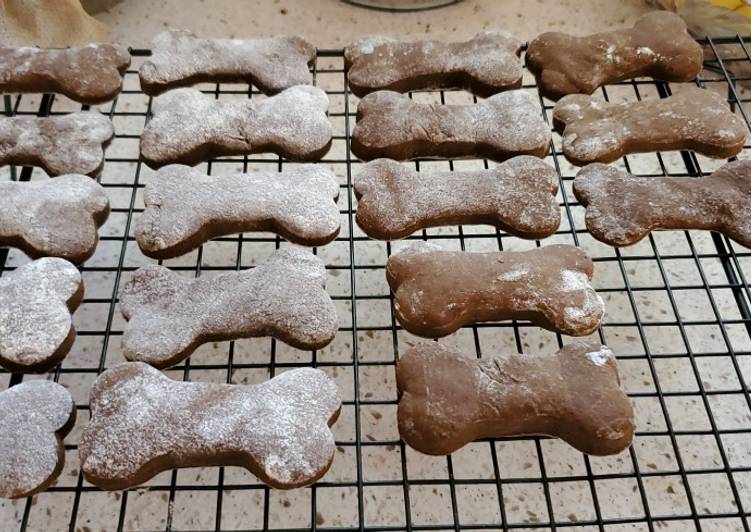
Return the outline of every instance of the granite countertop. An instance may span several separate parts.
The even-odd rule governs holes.
[[[576,34],[585,34],[629,25],[640,15],[650,10],[643,0],[609,2],[606,10],[601,0],[466,0],[455,5],[430,11],[407,13],[380,12],[349,5],[339,0],[155,0],[128,0],[95,17],[112,27],[111,40],[134,46],[147,47],[154,35],[168,27],[189,29],[205,37],[247,38],[283,34],[297,34],[324,48],[342,47],[352,40],[366,34],[379,33],[404,36],[462,39],[467,38],[482,30],[497,29],[509,31],[526,41],[547,30],[563,30]]]

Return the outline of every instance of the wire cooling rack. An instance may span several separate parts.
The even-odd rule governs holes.
[[[534,437],[478,441],[447,457],[426,457],[402,444],[396,429],[395,360],[416,339],[398,327],[383,269],[388,255],[406,242],[389,244],[368,239],[353,223],[356,206],[350,187],[359,165],[348,150],[357,102],[346,87],[341,50],[319,50],[311,79],[328,92],[335,135],[332,150],[322,161],[340,178],[342,231],[334,243],[314,250],[328,264],[328,290],[337,305],[342,325],[334,342],[322,351],[300,352],[268,338],[206,344],[184,363],[167,372],[172,378],[240,383],[260,382],[290,367],[314,365],[331,374],[342,390],[345,405],[336,426],[337,452],[331,471],[313,487],[290,491],[271,490],[241,468],[200,468],[162,473],[140,488],[124,492],[101,492],[83,480],[78,469],[77,442],[88,417],[88,390],[98,374],[121,360],[120,341],[124,323],[117,304],[117,289],[136,267],[154,262],[141,255],[132,236],[133,221],[142,210],[142,189],[154,173],[138,161],[138,140],[152,101],[138,90],[137,68],[150,51],[132,49],[133,65],[125,77],[125,90],[114,102],[97,107],[112,118],[117,131],[101,179],[113,208],[94,257],[81,268],[87,295],[75,315],[78,336],[71,353],[50,376],[70,389],[78,405],[78,422],[66,441],[66,467],[55,485],[35,498],[0,502],[0,530],[35,530],[461,530],[558,529],[595,530],[748,530],[751,501],[751,403],[747,383],[751,377],[750,251],[715,233],[687,231],[658,232],[633,247],[616,249],[593,240],[584,229],[583,212],[570,190],[576,170],[560,156],[560,137],[555,135],[547,161],[560,173],[561,229],[541,244],[570,243],[586,249],[596,261],[595,286],[606,302],[608,316],[595,336],[617,353],[624,387],[635,404],[638,425],[634,446],[617,457],[589,458],[554,439]],[[204,276],[253,266],[285,243],[272,234],[246,234],[212,240],[195,252],[163,263],[186,276]],[[552,354],[568,339],[522,322],[484,323],[462,329],[442,341],[477,357],[511,351]],[[740,38],[704,40],[712,54],[697,84],[726,95],[734,110],[749,123],[741,83],[751,62],[746,43]],[[426,239],[450,249],[477,251],[532,248],[542,242],[524,241],[482,225],[425,230],[406,240]],[[627,156],[617,164],[638,175],[702,176],[723,164],[688,152]],[[59,114],[82,108],[61,96],[4,96],[6,115]],[[608,85],[598,93],[610,101],[667,97],[675,87],[647,79]],[[292,165],[274,155],[215,159],[199,168],[214,174],[288,168]],[[246,85],[199,85],[218,99],[264,97]],[[459,90],[411,94],[415,100],[471,104],[473,97]],[[464,169],[490,167],[488,161],[417,161],[415,168]],[[47,178],[42,170],[3,168],[1,178],[24,181]],[[15,250],[0,250],[0,274],[29,259]],[[2,388],[30,378],[48,378],[0,373]],[[549,122],[553,103],[540,98],[541,111]],[[532,77],[525,73],[523,89],[538,94]]]

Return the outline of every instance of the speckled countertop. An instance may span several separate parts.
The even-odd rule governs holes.
[[[582,34],[606,30],[616,26],[631,24],[636,17],[650,9],[643,0],[467,0],[455,5],[436,10],[412,13],[379,12],[356,7],[337,0],[126,0],[96,17],[112,28],[111,40],[134,46],[147,46],[154,35],[168,27],[189,29],[206,37],[246,38],[282,34],[299,34],[321,48],[342,47],[351,40],[367,33],[379,33],[404,36],[428,36],[436,38],[467,38],[482,30],[499,29],[509,31],[528,41],[541,32],[553,29]]]

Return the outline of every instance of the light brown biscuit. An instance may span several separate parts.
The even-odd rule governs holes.
[[[403,238],[420,229],[457,224],[490,224],[522,238],[543,238],[555,232],[560,224],[560,208],[556,199],[558,188],[558,176],[555,170],[536,157],[518,156],[488,170],[455,172],[416,171],[390,159],[378,159],[364,165],[354,180],[354,191],[358,201],[356,219],[363,231],[372,238],[391,240]]]
[[[173,163],[193,165],[220,156],[272,152],[295,161],[317,161],[329,151],[332,139],[332,128],[326,114],[329,101],[325,92],[316,87],[301,85],[287,89],[271,98],[220,101],[195,89],[189,88],[175,89],[155,98],[152,107],[153,116],[146,126],[140,140],[141,159],[154,168]]]
[[[354,94],[361,97],[376,90],[389,90],[399,92],[427,89],[462,88],[484,97],[506,90],[522,87],[522,65],[519,58],[523,42],[507,33],[496,31],[480,32],[469,40],[464,42],[418,41],[403,41],[384,36],[374,35],[355,41],[345,48],[345,65],[350,88]]]
[[[75,423],[76,409],[70,393],[62,386],[54,382],[43,380],[33,380],[18,384],[0,393],[0,478],[0,498],[18,498],[27,497],[44,490],[58,477],[64,465],[65,455],[63,440]]]
[[[60,49],[25,47],[0,47],[0,92],[9,93],[60,93],[75,101],[88,104],[98,104],[106,102],[116,97],[122,89],[123,75],[130,64],[131,58],[127,48],[106,43],[93,43],[81,46]]]
[[[123,336],[123,349],[126,359],[146,362],[162,369],[176,364],[188,357],[196,347],[206,342],[263,336],[272,336],[300,349],[320,349],[332,341],[339,326],[334,303],[325,290],[326,270],[322,260],[305,249],[290,247],[275,251],[266,261],[253,269],[194,279],[183,277],[162,266],[151,266],[138,269],[123,288],[120,295],[121,310],[128,323]]]
[[[432,244],[422,243],[403,250],[389,257],[386,268],[387,280],[394,294],[394,311],[399,323],[411,333],[430,338],[446,336],[466,325],[478,322],[514,319],[531,321],[540,327],[572,336],[583,336],[595,332],[604,315],[603,301],[589,283],[593,273],[593,262],[584,251],[570,245],[553,245],[522,252],[511,251],[484,253],[446,251]]]
[[[574,181],[573,190],[577,198],[586,209],[586,225],[591,234],[599,240],[613,246],[627,246],[637,243],[655,229],[702,229],[719,231],[744,246],[751,247],[751,161],[732,161],[719,169],[710,176],[701,178],[671,177],[658,177],[652,178],[636,177],[611,166],[597,163],[589,165],[580,170]]]
[[[549,32],[541,34],[530,43],[525,55],[527,68],[534,74],[541,92],[544,96],[556,100],[566,95],[577,93],[592,94],[599,86],[631,78],[647,76],[660,80],[675,82],[689,82],[701,72],[703,64],[703,54],[701,46],[688,34],[685,22],[680,16],[669,12],[659,11],[648,13],[637,20],[633,28],[617,30],[580,37],[558,32]]]
[[[58,258],[42,258],[26,264],[0,277],[0,366],[15,372],[38,373],[47,371],[59,363],[69,351],[75,338],[75,330],[73,326],[71,313],[76,309],[83,296],[83,284],[80,272],[68,261]]]
[[[139,69],[140,84],[144,94],[155,95],[176,87],[188,86],[202,82],[242,82],[255,85],[266,94],[274,94],[296,85],[310,84],[312,80],[309,68],[315,62],[316,48],[299,36],[279,36],[252,40],[200,38],[188,30],[167,30],[154,37],[151,57]]]
[[[72,174],[49,180],[29,182],[0,182],[0,246],[10,246],[19,248],[33,258],[48,256],[60,257],[77,264],[82,263],[93,255],[99,239],[97,230],[106,220],[110,211],[109,201],[103,187],[87,176]]]
[[[340,188],[334,173],[321,166],[308,164],[283,172],[260,172],[227,176],[209,176],[187,166],[173,165],[161,168],[146,187],[144,193],[145,210],[136,223],[135,237],[141,250],[148,256],[161,259],[175,257],[191,251],[212,238],[229,234],[253,231],[272,231],[297,244],[312,246],[321,246],[335,239],[340,229],[340,214],[336,203]]]
[[[406,443],[421,452],[433,455],[449,454],[479,438],[531,435],[547,435],[562,439],[580,451],[594,455],[609,455],[618,453],[629,447],[633,439],[635,426],[633,406],[621,387],[615,357],[609,348],[593,342],[576,341],[565,346],[555,356],[509,355],[478,359],[463,356],[435,342],[418,344],[401,357],[397,366],[397,385],[401,395],[398,410],[399,433]]]
[[[137,486],[162,471],[178,468],[234,465],[244,467],[272,487],[286,489],[310,485],[324,475],[330,466],[336,449],[333,435],[329,427],[336,421],[341,407],[341,399],[336,384],[321,370],[310,368],[293,369],[261,384],[243,385],[173,381],[145,363],[119,364],[99,376],[91,391],[91,420],[84,430],[79,447],[82,472],[88,481],[103,489],[119,490]]]
[[[105,116],[97,112],[81,112],[72,114],[43,117],[0,117],[0,165],[12,164],[38,166],[42,168],[51,176],[67,174],[81,174],[98,177],[104,164],[104,150],[115,134],[112,122]]]
[[[383,158],[406,160],[418,158],[485,158],[501,161],[517,155],[531,155],[542,157],[548,153],[551,131],[542,118],[539,103],[528,93],[520,90],[501,93],[471,105],[447,105],[416,103],[406,96],[392,91],[379,91],[368,95],[359,102],[351,143],[352,153],[364,160]]]
[[[571,95],[559,100],[554,109],[554,123],[556,130],[562,133],[562,149],[566,158],[574,164],[581,166],[593,162],[611,163],[624,155],[647,152],[690,149],[707,156],[718,158],[732,157],[741,151],[748,133],[748,129],[741,117],[731,112],[724,98],[713,92],[695,87],[686,87],[674,95],[664,99],[652,99],[616,104],[607,103],[586,95]]]

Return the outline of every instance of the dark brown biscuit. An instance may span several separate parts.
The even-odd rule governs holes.
[[[447,105],[416,103],[406,96],[392,91],[379,91],[368,95],[359,102],[351,144],[352,153],[364,160],[383,158],[406,160],[418,158],[485,158],[501,161],[517,155],[545,156],[548,152],[551,135],[549,128],[543,120],[539,104],[529,93],[518,90],[501,93],[471,105]]]
[[[130,53],[124,47],[101,43],[61,49],[49,49],[29,47],[12,48],[8,47],[0,47],[0,92],[11,93],[60,93],[75,101],[88,104],[98,104],[111,100],[119,94],[122,89],[122,78],[131,61]]]
[[[714,158],[730,158],[741,151],[749,131],[742,118],[731,112],[724,98],[713,92],[695,87],[687,87],[666,99],[647,99],[642,101],[612,104],[584,95],[570,95],[560,100],[554,108],[554,126],[563,136],[562,149],[566,158],[574,164],[582,166],[592,162],[612,162],[625,155],[646,152],[690,149]]]
[[[300,37],[281,36],[249,40],[200,38],[187,30],[168,30],[157,35],[153,42],[153,55],[140,67],[139,74],[141,86],[144,93],[154,95],[176,87],[188,86],[201,82],[243,82],[254,85],[267,94],[275,94],[292,86],[311,83],[310,67],[315,62],[316,48]]]
[[[10,164],[40,166],[51,176],[69,174],[100,175],[104,163],[104,150],[115,134],[112,122],[105,116],[97,112],[83,112],[47,117],[0,117],[0,165]]]
[[[12,181],[0,183],[0,246],[11,246],[20,248],[31,257],[54,256],[63,258],[77,264],[82,263],[93,255],[99,239],[97,230],[106,220],[109,214],[109,201],[103,187],[87,176],[73,174],[59,177],[55,179],[26,183]]]
[[[170,258],[186,253],[212,238],[229,234],[252,231],[272,231],[295,243],[312,246],[324,245],[337,237],[340,227],[340,214],[336,203],[340,188],[334,173],[321,166],[308,164],[283,172],[260,172],[219,177],[206,175],[192,168],[181,165],[170,165],[159,170],[146,188],[144,194],[145,211],[138,220],[135,230],[135,238],[144,254],[154,258]]]
[[[594,455],[607,455],[619,453],[631,445],[635,429],[633,406],[621,387],[615,357],[610,349],[597,343],[576,341],[565,346],[554,356],[510,355],[478,359],[463,356],[435,342],[418,344],[401,357],[397,366],[397,384],[401,394],[398,410],[399,433],[406,443],[421,452],[433,455],[449,454],[479,438],[530,435],[548,435],[562,439],[580,451]]]
[[[525,55],[527,68],[536,76],[538,85],[543,95],[554,100],[569,94],[579,93],[590,94],[602,85],[636,77],[647,76],[660,80],[675,82],[689,82],[701,72],[703,64],[703,54],[701,46],[688,34],[686,26],[681,17],[673,13],[660,11],[646,14],[637,21],[633,28],[600,33],[584,37],[576,37],[565,33],[553,32],[543,33],[530,43]]]
[[[522,87],[522,65],[519,57],[523,42],[504,32],[481,32],[468,41],[447,43],[439,41],[402,41],[383,36],[370,36],[354,42],[345,48],[345,66],[348,72],[349,86],[354,94],[361,97],[376,90],[389,90],[399,92],[427,89],[462,88],[484,97],[506,90]]]
[[[416,171],[389,159],[379,159],[365,164],[354,180],[354,191],[358,201],[356,218],[358,224],[366,234],[373,238],[388,240],[403,238],[420,229],[457,224],[490,224],[520,237],[537,239],[552,235],[560,226],[560,208],[556,199],[558,188],[558,176],[554,169],[536,157],[520,156],[511,159],[489,170],[457,172]]]
[[[73,326],[71,313],[76,309],[83,296],[83,284],[80,272],[68,261],[58,258],[43,258],[23,265],[15,270],[0,277],[0,366],[16,372],[39,373],[47,371],[59,363],[69,351],[75,338],[75,330]]]
[[[146,126],[140,140],[141,158],[150,166],[155,168],[173,163],[194,165],[212,158],[227,155],[239,155],[272,152],[295,161],[317,161],[331,149],[332,128],[326,114],[329,101],[325,92],[316,87],[301,85],[287,89],[271,98],[220,101],[195,89],[189,88],[175,89],[155,98],[152,107],[153,116]]]
[[[0,498],[16,498],[27,497],[44,490],[58,477],[64,465],[65,455],[63,440],[75,423],[76,411],[71,395],[64,387],[54,382],[43,380],[33,380],[18,384],[0,393],[0,478]]]
[[[574,336],[588,335],[598,328],[604,313],[603,301],[589,283],[593,273],[593,262],[584,251],[569,245],[553,245],[522,252],[503,252],[481,253],[446,251],[434,245],[424,243],[406,249],[389,257],[386,268],[387,280],[394,294],[394,311],[399,322],[408,331],[424,337],[435,338],[451,334],[463,326],[478,322],[514,319],[529,320],[543,328]]]
[[[589,165],[580,171],[574,181],[573,189],[577,198],[586,209],[586,225],[591,234],[599,240],[613,246],[627,246],[637,243],[655,229],[702,229],[719,231],[744,246],[751,247],[751,161],[732,161],[707,177],[694,179],[665,177],[647,178],[634,176],[613,167],[597,163]]]
[[[310,485],[324,475],[330,466],[336,449],[333,435],[329,427],[336,421],[341,407],[341,400],[336,384],[321,370],[310,368],[296,368],[258,385],[242,385],[173,381],[159,371],[143,363],[125,363],[108,370],[97,379],[91,391],[91,420],[84,430],[79,447],[82,472],[88,481],[103,489],[119,490],[137,486],[162,471],[178,468],[234,465],[244,467],[273,487],[287,489]]]
[[[326,273],[323,261],[308,251],[290,246],[276,251],[264,263],[252,269],[193,279],[179,275],[162,266],[150,266],[137,270],[123,288],[120,295],[121,310],[128,323],[123,336],[123,350],[126,359],[146,362],[162,369],[176,364],[188,357],[196,347],[207,342],[270,335],[300,349],[320,349],[332,341],[339,325],[334,303],[324,289]]]

